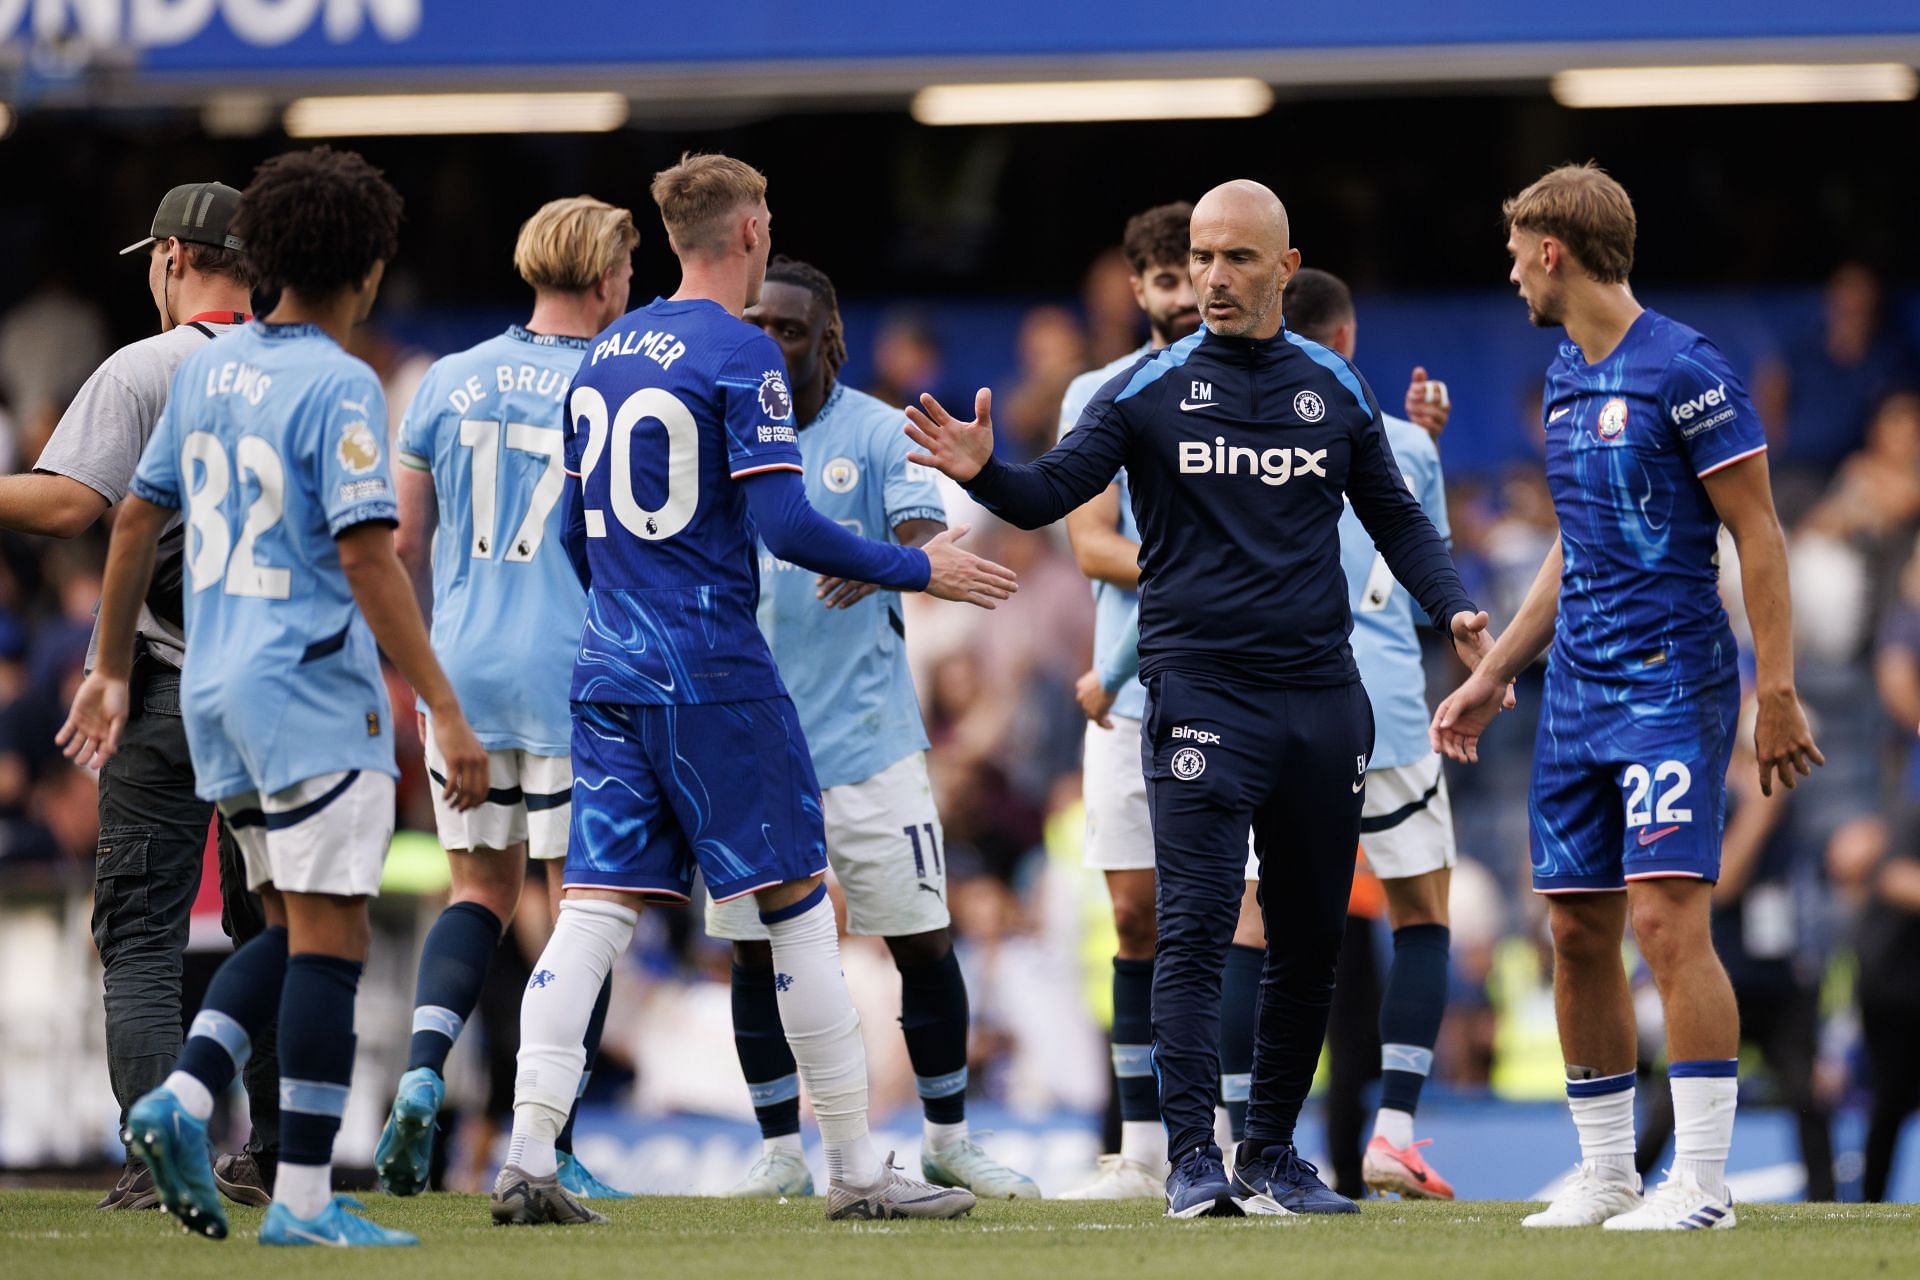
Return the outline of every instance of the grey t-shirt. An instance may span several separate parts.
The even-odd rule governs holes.
[[[67,476],[97,491],[112,505],[122,500],[168,398],[174,373],[189,354],[233,325],[181,326],[123,347],[98,367],[71,402],[36,463],[35,470]],[[180,592],[185,531],[177,515],[162,533],[153,582],[136,628],[153,655],[178,669],[185,657]],[[86,659],[90,670],[97,641],[97,628]]]

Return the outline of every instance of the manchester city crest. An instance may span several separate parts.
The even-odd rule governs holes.
[[[821,474],[823,483],[828,490],[836,494],[845,494],[857,487],[860,479],[860,471],[858,465],[849,457],[837,456],[826,463]]]

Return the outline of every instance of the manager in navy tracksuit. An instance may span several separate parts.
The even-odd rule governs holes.
[[[1351,626],[1337,528],[1346,495],[1394,572],[1431,618],[1450,619],[1455,643],[1470,661],[1486,646],[1485,619],[1466,596],[1445,547],[1396,468],[1371,391],[1346,359],[1283,328],[1279,298],[1298,262],[1281,202],[1264,185],[1240,180],[1210,191],[1192,214],[1191,269],[1207,323],[1198,333],[1143,359],[1107,383],[1062,442],[1031,466],[993,458],[989,391],[978,393],[976,422],[959,422],[929,397],[907,415],[919,462],[945,471],[993,512],[1025,528],[1048,524],[1103,491],[1124,466],[1141,535],[1140,671],[1149,693],[1143,750],[1158,868],[1159,947],[1153,986],[1154,1051],[1170,1148],[1169,1213],[1233,1215],[1262,1195],[1293,1211],[1352,1212],[1356,1206],[1326,1188],[1293,1150],[1293,1132],[1323,1041],[1354,861],[1374,723],[1347,641]],[[1238,913],[1249,823],[1260,859],[1268,946],[1247,1130],[1230,1183],[1213,1140],[1221,972]]]

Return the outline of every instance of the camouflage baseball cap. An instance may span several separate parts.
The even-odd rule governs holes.
[[[172,236],[186,242],[228,249],[240,249],[244,243],[228,231],[241,201],[241,193],[232,187],[216,182],[184,184],[174,187],[162,199],[153,220],[150,235],[123,249],[122,256],[143,250],[154,243]]]

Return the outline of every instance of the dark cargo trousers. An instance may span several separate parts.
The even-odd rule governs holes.
[[[180,707],[180,673],[143,653],[136,658],[131,685],[131,713],[117,753],[102,770],[99,782],[99,835],[92,929],[104,969],[106,1040],[111,1084],[124,1122],[130,1104],[164,1081],[183,1045],[182,969],[213,805],[198,798]],[[257,1039],[243,1075],[250,1099],[255,1149],[278,1149],[278,1079],[272,1029]],[[258,897],[248,892],[239,849],[222,826],[219,847],[224,929],[238,944],[266,927]]]

